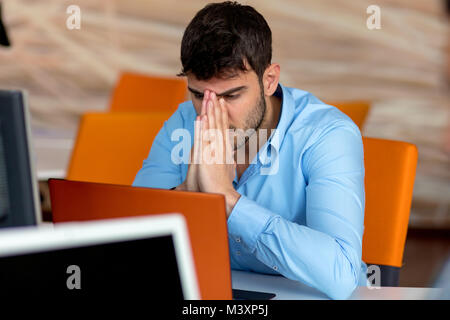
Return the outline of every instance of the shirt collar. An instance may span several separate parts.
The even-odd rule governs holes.
[[[274,95],[281,98],[281,107],[279,121],[275,131],[272,134],[266,143],[259,152],[259,161],[264,165],[273,160],[274,155],[277,158],[279,149],[283,141],[287,131],[293,119],[295,110],[294,105],[294,100],[292,96],[286,88],[280,84],[279,84],[277,89]]]

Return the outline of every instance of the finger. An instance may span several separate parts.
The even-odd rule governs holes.
[[[213,96],[213,99],[211,99],[213,106],[213,111],[215,118],[215,124],[214,139],[216,154],[216,159],[222,163],[226,163],[226,156],[227,148],[225,144],[224,136],[225,132],[222,123],[222,113],[220,105],[217,96]]]
[[[195,123],[194,140],[193,157],[192,157],[194,165],[199,163],[199,155],[201,144],[201,139],[200,141],[201,133],[201,125],[200,116],[197,116],[196,119]]]
[[[206,114],[206,105],[209,98],[208,99],[209,94],[208,96],[209,91],[207,90],[205,90],[203,100],[202,99],[201,113],[200,115],[202,116]]]
[[[207,105],[207,111],[209,128],[211,129],[215,129],[217,128],[216,125],[215,115],[214,104],[213,102],[216,98],[216,96],[214,92],[212,92],[209,97],[209,99]]]
[[[215,124],[213,109],[211,100],[209,100],[207,106],[207,114],[205,122],[206,122],[206,136],[205,138],[210,142],[212,142],[214,140],[215,136],[214,132],[215,128],[214,122]]]
[[[216,124],[218,129],[220,133],[220,137],[217,138],[220,139],[220,150],[221,154],[218,156],[222,159],[223,163],[228,163],[227,159],[229,156],[229,152],[230,152],[229,148],[227,144],[228,139],[227,138],[227,131],[225,125],[224,127],[224,122],[223,115],[224,117],[223,108],[224,99],[220,98],[219,100],[215,99],[215,106]]]
[[[199,116],[197,116],[194,122],[194,136],[193,145],[191,151],[191,155],[190,159],[191,163],[189,164],[196,164],[196,159],[197,161],[196,155],[197,157],[198,140],[199,130],[198,126],[198,122]]]
[[[224,126],[223,128],[222,110],[218,99],[217,98],[213,100],[215,118],[216,122],[216,128],[221,131],[222,135],[223,134]]]
[[[209,132],[208,117],[209,116],[205,115],[201,117],[201,135],[200,139],[202,140],[202,148],[206,146],[206,145],[209,140]]]
[[[222,126],[223,130],[225,130],[229,129],[228,111],[227,110],[225,106],[225,100],[222,98],[221,97],[219,101],[219,105],[221,112]]]
[[[234,162],[230,159],[234,159],[232,146],[230,142],[229,129],[228,117],[228,113],[225,106],[225,102],[223,98],[222,97],[219,101],[220,109],[221,110],[222,122],[223,131],[225,148],[224,148],[226,153],[225,156],[225,162],[230,163]]]
[[[210,141],[210,135],[208,121],[208,116],[206,115],[202,117],[201,128],[202,126],[201,135],[202,133],[201,142],[201,146],[200,153],[202,164],[206,164],[209,163],[209,156],[206,151],[209,147]]]

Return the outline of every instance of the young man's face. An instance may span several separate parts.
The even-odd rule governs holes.
[[[252,70],[245,72],[238,70],[235,77],[224,79],[215,77],[208,80],[197,80],[193,74],[187,74],[189,92],[191,92],[192,101],[197,114],[201,114],[201,108],[204,92],[207,90],[215,92],[218,98],[223,97],[225,101],[225,105],[228,112],[229,121],[230,125],[230,129],[258,129],[261,122],[264,117],[266,106],[265,98],[256,73]]]

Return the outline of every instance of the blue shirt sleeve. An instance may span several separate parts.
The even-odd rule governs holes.
[[[306,195],[306,226],[285,219],[275,212],[266,209],[244,196],[238,200],[228,220],[229,235],[240,239],[242,244],[255,255],[257,259],[288,278],[300,281],[318,289],[334,299],[344,299],[349,297],[358,284],[361,263],[365,197],[364,192],[364,163],[362,139],[359,131],[355,127],[346,124],[323,130],[317,134],[315,142],[304,152],[299,164],[307,180]]]

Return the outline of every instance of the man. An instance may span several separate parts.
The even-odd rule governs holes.
[[[251,7],[229,2],[208,5],[197,13],[186,29],[181,44],[182,75],[186,76],[193,100],[180,104],[178,109],[164,125],[155,139],[148,157],[133,184],[139,186],[218,193],[225,195],[229,238],[231,268],[271,274],[280,274],[319,289],[332,298],[347,298],[358,284],[364,284],[366,267],[361,258],[364,214],[364,168],[362,139],[357,126],[346,116],[333,107],[325,104],[309,93],[301,90],[285,87],[279,84],[280,66],[271,62],[271,31],[263,17]],[[189,133],[191,150],[189,163],[180,163],[174,151],[179,145],[178,134],[181,128]],[[209,154],[218,161],[208,161],[204,154]],[[228,129],[236,129],[236,133],[230,136]]]

